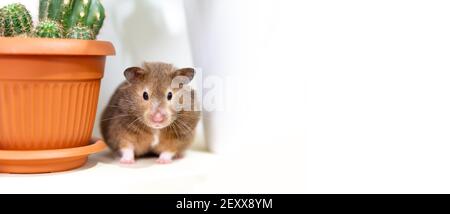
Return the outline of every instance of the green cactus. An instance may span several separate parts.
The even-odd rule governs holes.
[[[98,34],[103,24],[105,16],[105,12],[100,0],[40,0],[39,15],[40,20],[51,19],[60,22],[63,26],[66,33],[68,33],[71,28],[75,26],[86,26],[90,28],[93,33],[94,37]]]
[[[72,0],[64,0],[62,4],[61,14],[58,19],[61,23],[63,25],[64,29],[70,29],[68,21],[70,19],[66,18],[69,17],[71,15],[74,1]]]
[[[95,36],[98,35],[98,34],[100,30],[103,25],[103,22],[105,17],[105,13],[104,8],[99,0],[92,0],[90,6],[88,15],[86,18],[86,26],[90,26],[93,31]]]
[[[0,9],[0,36],[4,36],[8,37],[31,33],[33,27],[31,15],[24,5],[17,3],[7,5]]]
[[[93,40],[95,37],[93,31],[88,27],[80,25],[76,25],[78,26],[73,26],[73,27],[69,29],[66,35],[66,38],[74,39]]]
[[[62,26],[58,22],[51,20],[47,20],[45,21],[41,21],[36,28],[34,33],[37,37],[46,38],[63,38],[63,30]]]
[[[71,12],[70,16],[66,17],[67,20],[65,21],[68,23],[68,27],[70,28],[77,25],[82,25],[87,26],[85,22],[87,16],[89,12],[89,7],[91,3],[91,0],[74,0],[74,4],[72,10],[72,14]]]
[[[48,18],[49,11],[50,7],[50,1],[46,0],[40,0],[39,5],[39,21],[42,21]]]
[[[72,10],[73,0],[40,0],[39,7],[39,19],[40,21],[44,21],[48,19],[54,20],[60,22],[63,26],[67,26],[67,23],[64,22],[65,18],[65,17],[70,15]]]

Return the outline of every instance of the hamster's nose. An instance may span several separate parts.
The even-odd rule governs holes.
[[[159,111],[155,113],[151,116],[151,120],[154,122],[158,122],[157,123],[164,121],[165,117],[165,114]]]

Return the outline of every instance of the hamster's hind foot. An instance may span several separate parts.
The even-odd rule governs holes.
[[[126,157],[121,157],[120,161],[118,161],[122,164],[134,164],[135,162],[134,158],[131,159]]]
[[[166,164],[171,163],[173,158],[175,154],[172,152],[162,152],[159,156],[159,157],[156,161],[157,163],[162,164]]]
[[[120,161],[121,164],[131,164],[135,163],[134,152],[134,150],[130,148],[124,148],[122,149],[121,150],[121,156],[122,154]]]

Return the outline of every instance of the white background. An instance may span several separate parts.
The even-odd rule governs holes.
[[[268,188],[273,192],[334,193],[450,193],[449,155],[450,143],[450,2],[434,0],[370,0],[262,1],[247,0],[236,17],[247,21],[243,25],[258,27],[223,35],[224,39],[238,35],[247,35],[246,39],[236,36],[241,41],[255,41],[247,46],[236,47],[235,53],[245,53],[249,58],[236,63],[253,64],[262,76],[249,79],[251,88],[247,90],[253,113],[247,117],[237,118],[236,124],[245,124],[247,131],[229,142],[236,150],[246,155],[237,165],[252,163],[252,167],[231,176],[226,186],[245,186],[242,182],[253,182],[245,178],[252,174],[252,169],[265,170],[266,187],[251,189],[257,192]],[[183,32],[167,28],[156,28],[161,22],[166,25],[162,7],[139,12],[140,18],[132,17],[128,25],[118,24],[114,27],[110,16],[100,37],[114,42],[118,51],[118,56],[108,61],[107,74],[102,84],[101,102],[102,106],[117,83],[123,69],[147,56],[171,61],[177,64],[190,64],[190,47],[185,33],[169,34],[165,32]],[[127,6],[113,6],[112,2],[122,4],[112,0],[104,2],[107,10],[117,14],[127,13]],[[145,1],[160,6],[180,1]],[[264,94],[259,94],[255,91],[258,86],[265,87]],[[258,165],[257,157],[272,164]],[[117,24],[128,20],[117,15]],[[237,64],[228,66],[242,70],[242,66]],[[231,13],[234,2],[225,10]],[[179,16],[181,13],[164,13]],[[263,19],[252,19],[252,17],[266,17]],[[222,11],[215,6],[216,13]]]
[[[265,157],[274,160],[276,167],[285,168],[287,173],[270,185],[276,185],[295,175],[301,178],[292,188],[299,187],[301,192],[325,193],[441,193],[450,191],[450,174],[448,169],[450,142],[450,83],[450,12],[450,1],[389,0],[367,1],[356,0],[330,1],[218,1],[209,2],[198,0],[212,9],[206,12],[212,19],[204,19],[207,27],[220,25],[219,29],[208,31],[218,43],[206,53],[221,51],[225,59],[212,59],[221,62],[237,63],[222,65],[235,69],[233,75],[252,74],[247,80],[250,86],[248,96],[250,111],[239,111],[234,125],[246,131],[227,140],[233,149],[240,150],[246,145],[252,145],[253,149],[246,150],[250,158],[264,148],[273,151]]]

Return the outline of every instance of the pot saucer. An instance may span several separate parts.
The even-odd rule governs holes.
[[[0,173],[40,173],[64,171],[80,167],[86,163],[89,154],[97,153],[105,149],[106,145],[103,140],[97,139],[91,141],[90,145],[80,147],[60,149],[46,150],[0,150]]]

